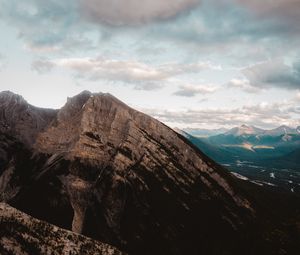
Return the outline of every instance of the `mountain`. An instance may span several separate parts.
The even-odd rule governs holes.
[[[185,137],[198,148],[209,157],[213,159],[217,162],[224,163],[224,162],[233,161],[235,160],[235,155],[226,150],[226,148],[222,148],[222,147],[211,144],[205,139],[199,138],[201,137],[196,137],[189,134],[184,131],[180,130],[174,130]]]
[[[187,140],[156,120],[132,109],[114,97],[108,94],[83,92],[77,96],[70,98],[64,107],[58,111],[47,127],[34,132],[35,142],[31,147],[23,143],[23,137],[27,137],[26,128],[23,133],[14,129],[17,125],[13,122],[9,134],[17,134],[16,138],[2,135],[1,148],[7,154],[2,156],[3,166],[1,170],[0,187],[2,200],[40,219],[114,245],[133,254],[150,253],[181,254],[186,250],[193,254],[201,250],[209,252],[216,246],[231,251],[234,239],[240,239],[244,228],[252,223],[255,212],[254,205],[239,189],[230,175],[190,144]]]
[[[247,135],[259,135],[264,133],[264,130],[253,126],[249,126],[244,124],[239,127],[237,127],[233,128],[223,134],[226,135],[240,136]]]
[[[204,141],[216,147],[220,147],[225,148],[231,153],[235,154],[245,159],[250,159],[272,157],[279,157],[291,152],[296,149],[300,147],[300,135],[296,129],[285,126],[281,126],[275,129],[269,130],[265,130],[257,128],[253,126],[242,125],[241,127],[237,127],[230,130],[226,133],[208,137]]]
[[[37,134],[43,130],[54,118],[58,112],[56,110],[48,109],[43,109],[33,106],[29,104],[20,96],[13,93],[9,91],[5,91],[0,93],[0,132],[12,135],[19,139],[26,145],[32,145],[35,141]]]
[[[226,134],[222,134],[205,138],[186,135],[186,138],[211,158],[220,164],[225,166],[237,176],[244,178],[264,186],[268,186],[272,185],[278,189],[282,189],[289,192],[296,193],[300,193],[299,155],[300,141],[300,135],[293,133],[284,126],[276,130],[287,130],[286,134],[282,134],[278,136],[274,135],[265,135],[265,133],[258,135],[256,131],[251,135],[242,134],[238,137],[236,133]]]
[[[291,163],[295,164],[296,167],[299,167],[300,161],[300,148],[297,149],[285,155],[275,159],[276,160],[282,161],[286,163],[287,164],[291,164]]]
[[[285,125],[283,125],[279,127],[271,130],[265,130],[264,135],[269,136],[277,136],[286,135],[295,134],[299,134],[299,127],[295,128],[292,128]]]
[[[222,135],[227,136],[231,135],[237,137],[248,137],[252,136],[257,138],[258,139],[265,136],[276,137],[286,135],[299,135],[300,133],[300,126],[296,128],[294,128],[284,125],[278,127],[273,129],[268,130],[264,129],[258,128],[254,126],[244,124],[238,127],[235,127],[229,130],[225,128],[213,129],[204,129],[186,128],[181,131],[183,131],[195,137],[208,137]]]
[[[58,110],[45,110],[32,107],[22,100],[7,104],[7,96],[0,96],[1,109],[4,113],[0,120],[6,128],[0,131],[0,201],[8,203],[16,208],[37,218],[112,245],[132,255],[139,254],[255,254],[262,251],[267,255],[280,250],[293,254],[294,246],[288,244],[292,239],[281,225],[282,221],[271,218],[267,208],[255,198],[252,191],[222,167],[209,158],[184,137],[158,121],[140,112],[136,111],[109,94],[99,93],[95,94],[86,91],[68,100],[65,106]],[[15,110],[8,116],[12,104]],[[28,109],[28,115],[24,115],[24,109]],[[13,94],[11,98],[20,98]],[[273,236],[272,232],[281,233]],[[279,239],[283,241],[278,245]]]
[[[31,255],[35,254],[52,255],[63,255],[72,254],[77,255],[91,254],[114,255],[120,255],[125,254],[111,246],[74,233],[57,227],[45,222],[36,219],[15,209],[4,203],[0,203],[0,254],[16,254]]]

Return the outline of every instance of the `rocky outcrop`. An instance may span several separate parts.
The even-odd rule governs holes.
[[[8,254],[13,255],[31,255],[35,254],[52,255],[71,255],[69,254],[88,255],[96,254],[107,255],[120,255],[125,254],[111,246],[91,239],[57,227],[45,222],[33,218],[28,215],[17,210],[4,203],[0,203],[0,254],[4,255]]]
[[[74,98],[70,98],[64,107],[57,112],[39,129],[34,132],[35,143],[25,144],[27,134],[26,128],[13,137],[2,134],[0,142],[0,154],[4,151],[0,174],[0,190],[2,200],[38,218],[113,245],[131,254],[252,254],[252,250],[244,250],[250,240],[258,240],[257,220],[258,214],[255,201],[242,190],[236,179],[198,150],[186,139],[158,121],[129,107],[109,94],[83,92]]]
[[[35,107],[29,104],[20,96],[8,91],[0,92],[0,132],[13,135],[19,139],[24,143],[28,145],[32,145],[35,142],[37,134],[43,130],[51,121],[56,115],[56,110],[47,109],[43,109]]]

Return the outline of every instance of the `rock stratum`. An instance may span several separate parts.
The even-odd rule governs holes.
[[[237,179],[194,147],[188,140],[160,122],[129,107],[111,95],[100,93],[95,94],[86,91],[68,100],[65,106],[58,110],[39,109],[30,105],[22,98],[9,92],[1,92],[0,97],[1,114],[0,157],[0,200],[13,206],[37,218],[115,246],[121,250],[131,254],[257,254],[257,250],[264,251],[276,251],[277,247],[272,248],[272,240],[261,232],[261,213],[255,199],[243,189]]]

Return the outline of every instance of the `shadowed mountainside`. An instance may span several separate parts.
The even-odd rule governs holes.
[[[108,245],[57,227],[45,222],[33,218],[15,209],[4,203],[0,203],[0,254],[4,255],[9,254],[20,254],[29,255],[38,254],[49,255],[64,255],[75,254],[82,255],[86,254],[117,255],[125,254],[119,251],[115,248]]]

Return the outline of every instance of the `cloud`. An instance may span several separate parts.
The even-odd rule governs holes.
[[[169,80],[177,76],[188,74],[197,73],[204,70],[220,70],[220,66],[216,66],[208,62],[202,62],[185,64],[171,63],[163,64],[155,66],[136,61],[108,59],[98,57],[96,58],[65,58],[49,61],[51,60],[39,60],[33,63],[33,68],[38,71],[50,70],[52,67],[56,67],[68,69],[75,73],[76,77],[92,81],[103,80],[115,82],[122,82],[134,85],[134,89],[145,90],[151,90],[160,88]]]
[[[128,0],[127,1],[121,0],[79,0],[82,11],[85,16],[90,19],[96,22],[104,23],[110,25],[118,26],[127,25],[139,25],[147,23],[152,21],[163,20],[169,19],[194,7],[200,3],[200,0]]]
[[[250,10],[256,13],[259,18],[264,19],[272,19],[277,25],[286,26],[288,25],[287,29],[299,31],[300,15],[299,16],[300,10],[300,4],[299,0],[274,0],[270,1],[252,0],[235,0],[246,7]]]
[[[27,48],[38,51],[47,53],[51,52],[68,51],[78,48],[82,50],[92,46],[92,42],[85,34],[87,30],[87,23],[84,23],[78,12],[78,0],[63,0],[65,1],[55,0],[44,1],[36,0],[26,0],[22,1],[16,0],[12,0],[8,1],[4,0],[0,0],[1,9],[0,10],[0,18],[6,22],[9,26],[13,26],[17,28],[19,38],[24,40]],[[88,26],[90,30],[92,26]]]
[[[257,13],[253,7],[240,0],[223,1],[213,0],[108,0],[51,0],[47,1],[33,0],[0,0],[0,17],[10,25],[16,27],[20,37],[28,48],[48,57],[48,53],[64,54],[77,51],[81,53],[92,49],[99,50],[105,40],[110,40],[111,47],[130,41],[130,45],[140,45],[145,42],[151,50],[158,42],[170,46],[170,42],[181,51],[192,52],[194,59],[199,55],[195,51],[210,54],[222,53],[234,60],[242,57],[247,60],[257,54],[256,59],[263,60],[270,55],[274,55],[281,51],[290,52],[299,46],[299,33],[295,33],[295,29],[299,27],[299,22],[290,23],[282,22],[280,17],[275,16],[271,19],[264,19],[258,18],[252,13]],[[259,52],[254,54],[250,51],[255,47],[259,48]],[[259,1],[254,1],[255,5],[259,5]],[[140,52],[134,52],[137,56]]]
[[[4,68],[6,63],[5,64],[6,60],[6,57],[0,53],[0,70],[1,72]]]
[[[209,84],[204,85],[204,84],[199,85],[185,84],[187,85],[182,85],[178,88],[180,89],[174,93],[174,95],[186,97],[193,97],[199,94],[204,95],[213,93],[217,91],[218,89],[219,88],[215,85]]]
[[[31,68],[36,71],[40,74],[47,73],[53,69],[54,65],[52,62],[46,59],[37,59],[39,60],[35,60],[32,64]]]
[[[241,89],[242,90],[249,93],[257,93],[261,91],[261,89],[256,87],[252,86],[249,80],[244,78],[236,78],[231,80],[227,83],[227,85],[230,89],[231,88]]]
[[[294,99],[296,102],[300,102],[300,91],[297,91],[296,95]]]
[[[300,61],[295,61],[292,65],[288,65],[283,62],[283,60],[272,60],[274,61],[269,61],[257,64],[249,67],[243,70],[242,72],[249,81],[252,87],[261,88],[272,88],[293,89],[300,89]]]
[[[284,102],[271,104],[265,103],[254,105],[245,106],[233,109],[219,108],[211,108],[195,110],[196,109],[190,109],[183,111],[176,111],[157,109],[140,109],[143,111],[172,127],[178,127],[182,128],[187,127],[201,128],[224,127],[231,127],[240,125],[246,123],[252,125],[257,125],[264,128],[271,128],[276,127],[281,124],[296,126],[300,125],[299,118],[294,118],[293,113],[299,114],[299,109],[295,103],[291,101],[292,102]]]

